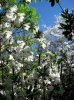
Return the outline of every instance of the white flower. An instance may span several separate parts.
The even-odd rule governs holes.
[[[31,55],[28,57],[28,61],[33,61],[33,55]]]
[[[21,22],[22,23],[23,22],[25,15],[25,13],[18,13],[15,21],[14,24],[19,26]]]
[[[0,64],[4,62],[0,60]]]
[[[25,1],[30,3],[31,1],[32,0],[27,0]]]
[[[47,80],[44,80],[45,84],[51,84],[51,80],[50,82],[47,78]]]
[[[17,10],[17,6],[15,4],[14,6],[10,8],[10,12],[16,12]]]
[[[13,56],[11,55],[9,55],[9,60],[14,60]]]
[[[17,42],[19,45],[21,49],[25,46],[25,42],[21,40],[22,41],[18,40]]]
[[[39,27],[40,26],[34,26],[33,34],[34,33],[35,35],[37,31],[38,33]]]
[[[28,31],[30,27],[30,24],[28,23],[26,24],[24,24],[24,29]]]
[[[22,22],[24,18],[25,14],[26,13],[18,13],[19,21]]]
[[[22,81],[26,81],[23,79],[27,76],[26,73],[23,73],[22,76]]]
[[[15,21],[16,17],[17,16],[13,13],[8,12],[7,14],[6,12],[6,17],[7,17],[9,21]]]
[[[43,38],[37,39],[41,44],[44,50],[45,47],[46,48],[48,42],[47,41],[44,37]]]
[[[53,73],[51,74],[50,75],[53,80],[54,80],[55,84],[59,83],[60,81],[60,74],[58,73]]]
[[[5,23],[4,24],[4,25],[6,28],[11,27],[11,24],[7,22]]]
[[[42,43],[42,47],[45,48],[46,46],[46,44],[44,43]]]
[[[20,71],[21,67],[23,67],[23,64],[16,61],[15,64],[17,68],[15,70],[16,72]]]
[[[12,35],[12,31],[5,31],[6,37],[8,40]]]
[[[43,66],[38,66],[38,69],[41,69],[42,67]]]

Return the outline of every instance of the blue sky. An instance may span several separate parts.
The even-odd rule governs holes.
[[[57,3],[54,7],[51,7],[50,2],[49,4],[46,0],[42,0],[42,2],[41,2],[38,0],[37,1],[36,3],[32,3],[31,6],[35,7],[37,11],[40,15],[42,17],[40,17],[38,22],[41,30],[43,30],[43,25],[51,26],[54,25],[55,19],[54,15],[55,16],[56,15],[60,15],[61,11],[60,7],[59,7]],[[74,0],[60,0],[60,5],[61,3],[62,8],[69,8],[70,10],[74,10]]]

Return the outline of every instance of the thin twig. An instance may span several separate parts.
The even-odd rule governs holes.
[[[58,3],[58,4],[62,11],[64,11],[64,10],[60,3]]]

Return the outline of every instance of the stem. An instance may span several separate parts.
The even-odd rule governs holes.
[[[38,65],[39,67],[40,64],[41,54],[39,54]]]
[[[38,48],[39,55],[38,58],[38,66],[40,66],[41,55],[41,51],[39,50],[40,46]]]
[[[43,93],[42,100],[46,100],[46,94],[45,96],[46,92],[46,86],[44,80],[45,78],[43,76]]]
[[[0,64],[2,76],[1,79],[2,77],[2,85],[4,81],[3,77],[4,79],[3,74],[3,64],[2,60],[1,56],[2,58],[1,52],[1,48],[2,46],[0,41],[0,56],[1,60],[0,58],[1,62]]]
[[[12,100],[14,100],[14,74],[15,76],[14,70],[14,66],[12,69],[13,78],[12,81]]]
[[[4,82],[4,77],[3,72],[4,74],[3,65],[2,68],[2,85]]]
[[[64,10],[60,3],[58,3],[58,4],[62,11],[64,11]]]
[[[1,63],[0,64],[1,72],[2,76],[1,74],[2,85],[3,89],[2,88],[3,96],[4,94],[4,85],[3,87],[4,79],[4,69],[3,68],[4,66],[2,58],[1,49],[2,45],[0,40],[0,56],[1,60],[0,58]],[[2,98],[2,100],[4,100],[4,96]]]
[[[46,85],[44,79],[45,81],[45,78],[46,74],[45,76],[46,69],[45,71],[45,66],[44,66],[42,79],[43,89],[43,91],[42,100],[46,100]]]

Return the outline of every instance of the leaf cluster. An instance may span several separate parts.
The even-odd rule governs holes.
[[[64,22],[60,23],[61,28],[60,26],[60,28],[64,30],[62,34],[69,40],[73,40],[72,39],[74,32],[74,11],[70,12],[69,13],[68,9],[64,10],[61,14],[62,18],[63,18]]]
[[[50,2],[52,7],[56,4],[54,3],[59,3],[59,0],[49,0],[49,2]]]

